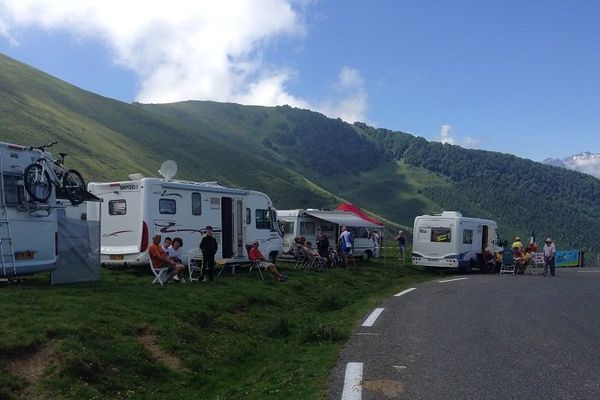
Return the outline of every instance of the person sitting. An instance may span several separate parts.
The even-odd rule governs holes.
[[[170,237],[165,237],[164,241],[162,246],[165,251],[172,245],[172,238]]]
[[[153,243],[148,248],[148,254],[151,261],[152,267],[156,269],[165,267],[169,269],[168,280],[180,281],[179,275],[183,272],[185,268],[184,265],[173,260],[168,257],[164,249],[161,245],[161,234],[155,234],[152,238]]]
[[[512,249],[517,249],[522,250],[523,246],[523,245],[519,236],[517,236],[511,246]]]
[[[533,261],[533,254],[531,251],[530,247],[526,247],[523,252],[522,256],[521,257],[521,261],[523,272],[521,273],[524,273],[528,266],[530,266]]]
[[[487,267],[492,273],[495,272],[496,266],[496,258],[493,253],[490,246],[487,246],[483,253],[483,258],[485,263]]]
[[[178,263],[182,263],[181,256],[181,247],[183,247],[183,243],[181,238],[177,237],[176,237],[172,240],[172,244],[166,249],[166,253],[169,258]]]
[[[515,262],[516,273],[519,274],[523,274],[525,269],[525,265],[524,262],[525,260],[523,256],[524,252],[520,250],[522,249],[517,248],[513,248],[513,255]]]
[[[253,244],[248,253],[249,259],[253,261],[258,263],[258,267],[268,269],[272,274],[274,278],[280,282],[284,282],[288,279],[287,275],[284,275],[279,272],[275,264],[267,261],[262,254],[259,249],[259,242],[254,240]]]
[[[328,262],[328,258],[320,256],[318,252],[314,251],[311,246],[311,243],[307,241],[303,241],[299,249],[301,254],[312,262],[317,264],[320,271],[324,271],[324,267]]]

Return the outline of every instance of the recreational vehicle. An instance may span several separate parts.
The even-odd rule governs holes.
[[[183,261],[187,262],[189,256],[198,253],[198,247],[207,225],[211,225],[219,246],[216,258],[221,258],[230,263],[248,262],[247,247],[258,239],[261,252],[267,257],[274,259],[281,253],[282,240],[276,224],[276,213],[271,200],[266,194],[255,191],[223,187],[215,182],[204,183],[171,179],[130,176],[131,180],[116,182],[93,182],[88,185],[89,191],[103,200],[101,204],[91,204],[87,214],[102,213],[101,234],[101,263],[106,264],[149,264],[147,249],[153,235],[160,234],[164,237],[181,237],[183,242]]]
[[[37,202],[30,197],[25,189],[23,173],[26,167],[36,160],[39,153],[18,145],[0,142],[0,277],[7,277],[35,273],[55,269],[57,258],[57,227],[56,200],[54,191],[46,202]]]
[[[480,264],[482,259],[481,255],[487,246],[495,247],[498,242],[498,229],[495,221],[484,219],[463,217],[460,212],[452,211],[446,211],[439,215],[425,215],[416,217],[414,222],[412,260],[413,265],[437,268],[460,269],[467,271],[474,267],[485,267]]]
[[[283,233],[283,253],[288,255],[293,254],[294,238],[299,237],[304,237],[312,243],[313,248],[316,248],[316,236],[319,229],[323,231],[327,236],[332,247],[334,248],[341,232],[342,226],[347,226],[353,237],[353,256],[367,260],[376,255],[376,251],[375,244],[370,234],[374,230],[382,230],[383,226],[365,220],[350,212],[338,211],[328,211],[295,209],[293,210],[279,210],[277,216],[282,227]]]

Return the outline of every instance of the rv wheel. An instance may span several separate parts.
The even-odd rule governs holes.
[[[370,259],[372,255],[370,251],[365,251],[362,255],[362,260],[366,262],[366,261],[370,261],[368,260]]]

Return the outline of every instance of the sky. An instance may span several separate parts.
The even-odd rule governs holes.
[[[600,152],[600,0],[517,1],[513,0],[409,0],[222,0],[218,2],[173,0],[0,0],[0,52],[84,89],[125,102],[163,103],[190,100],[208,100],[270,106],[284,104],[314,110],[349,122],[360,121],[376,127],[400,131],[469,148],[503,152],[539,161],[548,158],[561,158],[584,151]]]

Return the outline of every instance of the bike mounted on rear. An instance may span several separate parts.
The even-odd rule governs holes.
[[[41,146],[27,148],[39,152],[38,158],[24,170],[24,185],[27,192],[33,199],[39,202],[46,202],[50,198],[52,191],[52,185],[56,188],[58,194],[63,192],[73,205],[81,204],[84,200],[84,194],[86,190],[84,181],[81,175],[77,170],[65,168],[64,163],[65,157],[69,155],[65,153],[59,153],[60,159],[54,160],[46,153],[46,149],[58,143],[54,141]]]

